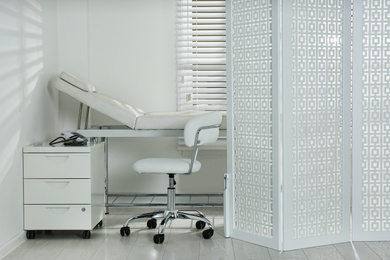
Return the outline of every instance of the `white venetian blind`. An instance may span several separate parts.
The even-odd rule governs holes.
[[[177,0],[177,38],[176,42],[177,50],[177,86],[178,110],[222,111],[226,111],[226,5],[225,0]]]

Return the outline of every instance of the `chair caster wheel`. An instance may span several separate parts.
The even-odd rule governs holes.
[[[204,228],[206,224],[204,221],[197,221],[196,224],[196,228],[199,230]]]
[[[34,239],[35,237],[35,231],[27,231],[26,234],[26,238],[29,239]]]
[[[154,218],[151,219],[147,221],[147,226],[149,229],[153,229],[157,227],[157,220]]]
[[[126,227],[122,227],[120,230],[121,237],[122,236],[126,236],[124,235],[129,236],[130,234],[130,229],[127,225]]]
[[[91,232],[88,230],[86,230],[82,232],[82,238],[87,239],[89,239],[91,236]]]
[[[156,234],[153,239],[155,243],[155,244],[159,244],[163,243],[164,239],[164,234]]]
[[[204,231],[203,232],[202,234],[204,239],[208,239],[212,237],[214,233],[214,230],[213,229],[209,229]]]

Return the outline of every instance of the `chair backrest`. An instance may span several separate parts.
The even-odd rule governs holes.
[[[185,126],[184,133],[184,138],[186,146],[190,147],[194,146],[198,131],[200,131],[198,137],[198,141],[197,145],[201,145],[209,143],[212,143],[216,141],[219,135],[219,126],[222,120],[222,114],[219,112],[211,112],[206,114],[194,117],[187,122]]]
[[[198,150],[198,146],[201,145],[214,142],[218,139],[219,133],[219,127],[221,123],[222,119],[222,114],[219,112],[212,112],[203,115],[197,116],[189,120],[186,124],[184,130],[184,140],[187,147],[193,147],[193,151],[191,160],[189,170],[186,174],[192,174],[193,166],[197,156]]]

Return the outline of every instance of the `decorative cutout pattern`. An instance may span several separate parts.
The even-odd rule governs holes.
[[[272,7],[271,1],[255,0],[251,1],[232,1],[232,14],[233,18],[232,27],[233,77],[233,97],[234,145],[235,156],[234,161],[234,187],[236,191],[234,196],[234,229],[266,237],[273,238],[272,175],[272,76],[271,63],[272,59],[271,50],[272,46],[271,37],[272,32],[271,25],[272,19],[271,15]]]
[[[390,0],[373,1],[363,0],[363,75],[362,140],[362,209],[362,230],[367,232],[371,231],[390,231],[390,121],[390,89],[389,85],[390,79]]]
[[[293,231],[293,239],[298,239],[323,235],[338,234],[342,232],[343,206],[343,84],[343,45],[342,41],[343,29],[343,5],[344,1],[340,0],[295,0],[293,4],[292,43],[292,68],[293,136],[293,163],[292,167],[293,189],[293,217],[292,221]]]

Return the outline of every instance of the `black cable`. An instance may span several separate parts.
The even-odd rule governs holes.
[[[65,139],[65,138],[61,136],[56,138],[49,143],[49,145],[59,144],[60,143],[64,143],[66,145],[70,145],[75,144],[75,142],[79,136],[77,135],[73,135],[71,136],[67,139]],[[77,143],[76,145],[78,145]]]
[[[63,137],[58,137],[56,138],[49,143],[49,145],[52,145],[64,142],[66,139]],[[56,141],[59,139],[63,139],[60,141]]]

